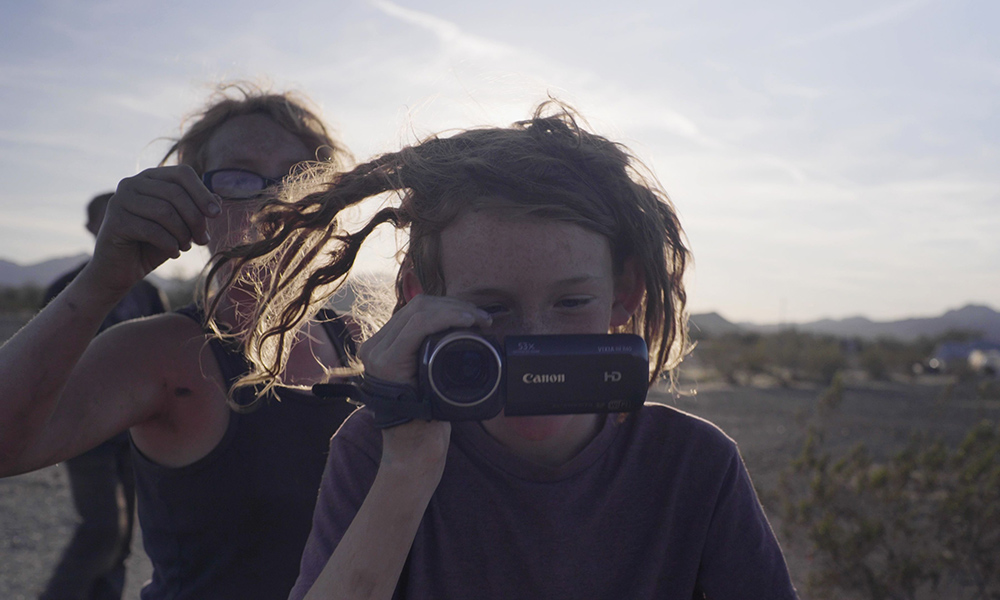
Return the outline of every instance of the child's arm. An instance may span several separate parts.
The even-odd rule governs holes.
[[[376,476],[358,511],[304,598],[390,599],[393,594],[421,520],[443,473],[450,438],[451,424],[446,422],[414,421],[382,431],[382,453]],[[417,350],[428,335],[452,327],[489,326],[490,317],[472,305],[451,298],[416,296],[376,334],[362,345],[359,353],[367,373],[385,380],[416,385]],[[350,488],[355,482],[324,481],[324,490],[342,485]],[[323,510],[324,496],[321,492],[317,513]],[[324,546],[323,540],[310,540],[318,547]],[[313,537],[325,535],[314,529]]]
[[[451,428],[449,422],[413,422],[383,431],[383,453],[376,477],[361,507],[314,584],[305,598],[388,599],[393,594],[420,522],[443,472]]]

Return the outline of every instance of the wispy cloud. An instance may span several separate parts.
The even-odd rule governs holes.
[[[0,200],[0,256],[24,261],[90,245],[80,225],[80,207],[86,196],[160,159],[159,136],[176,134],[181,117],[202,105],[212,80],[270,74],[277,89],[303,89],[321,105],[360,159],[444,129],[519,120],[549,92],[581,110],[595,130],[625,143],[653,168],[678,206],[698,258],[699,291],[690,295],[700,307],[713,306],[728,316],[777,314],[778,300],[787,300],[788,316],[934,310],[997,289],[1000,183],[995,172],[997,122],[990,101],[1000,80],[996,47],[988,43],[993,8],[926,0],[881,0],[788,10],[788,3],[767,0],[747,9],[736,0],[723,0],[735,10],[644,0],[626,15],[581,5],[571,13],[539,2],[533,20],[523,20],[483,3],[452,12],[453,2],[419,3],[396,0],[317,4],[306,21],[273,4],[202,3],[198,19],[148,0],[100,0],[79,4],[45,0],[6,11],[0,30],[10,33],[0,46],[0,85],[6,108],[0,119],[0,175],[8,185]],[[391,258],[390,241],[370,248]],[[855,53],[843,41],[865,42]]]
[[[934,0],[909,0],[882,7],[860,16],[833,24],[820,30],[786,39],[782,46],[787,47],[797,47],[864,31],[885,25],[898,20],[932,2]]]
[[[442,42],[446,44],[455,51],[463,54],[467,53],[472,57],[501,58],[515,53],[516,49],[510,46],[463,32],[459,26],[452,22],[426,13],[400,6],[387,0],[369,0],[372,5],[388,16],[400,19],[418,26],[432,33]]]
[[[705,147],[722,148],[721,142],[706,135],[694,120],[667,105],[662,98],[629,90],[613,79],[579,66],[565,64],[537,54],[463,31],[459,25],[437,16],[399,6],[387,0],[370,0],[371,4],[387,15],[404,21],[433,33],[442,44],[443,53],[449,57],[458,57],[464,62],[479,60],[498,65],[501,72],[507,71],[515,87],[528,85],[533,76],[538,91],[559,93],[561,86],[572,91],[568,95],[586,95],[605,113],[613,116],[616,126],[627,127],[631,124],[688,140]],[[469,98],[476,102],[489,103],[488,98]],[[460,78],[461,72],[453,70],[452,75]],[[504,86],[489,86],[494,92]]]
[[[386,14],[434,33],[441,42],[443,54],[461,56],[465,60],[478,58],[487,61],[503,56],[505,69],[518,68],[538,75],[538,80],[547,82],[549,92],[558,82],[571,91],[570,96],[586,97],[586,105],[612,124],[613,129],[641,134],[643,141],[661,140],[660,147],[677,147],[682,140],[685,146],[692,144],[713,156],[709,160],[719,160],[720,154],[740,163],[741,169],[753,172],[778,172],[787,183],[800,186],[810,180],[810,174],[792,158],[748,148],[713,135],[700,125],[697,120],[670,106],[663,96],[653,91],[638,91],[613,78],[578,65],[564,64],[526,50],[513,48],[486,38],[470,35],[458,25],[440,17],[400,7],[387,0],[371,0],[372,4]]]

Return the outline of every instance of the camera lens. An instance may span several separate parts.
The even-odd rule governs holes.
[[[482,386],[487,378],[489,366],[485,357],[479,352],[475,350],[457,348],[451,349],[441,356],[441,379],[448,388],[476,388]]]
[[[495,391],[499,383],[501,366],[500,358],[496,350],[489,342],[473,334],[462,333],[446,337],[434,351],[429,364],[430,380],[434,390],[441,399],[455,405],[469,406],[483,401]]]

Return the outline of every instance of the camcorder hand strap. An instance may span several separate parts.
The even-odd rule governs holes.
[[[324,398],[340,398],[347,397],[372,411],[376,427],[381,429],[400,425],[415,419],[431,420],[431,408],[429,403],[421,400],[417,391],[413,386],[388,381],[368,375],[363,375],[348,383],[329,383],[312,385],[314,395]]]

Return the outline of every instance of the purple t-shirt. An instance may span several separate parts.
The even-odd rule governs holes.
[[[654,598],[688,600],[705,596],[714,600],[758,598],[777,599],[796,598],[781,551],[759,503],[735,443],[711,423],[666,406],[650,404],[621,422],[610,414],[596,438],[568,463],[557,468],[542,467],[511,454],[476,423],[454,423],[444,474],[419,527],[394,598],[547,598]],[[333,440],[310,535],[291,600],[301,599],[318,576],[361,505],[375,477],[381,452],[381,437],[368,411],[358,411],[348,419]]]

